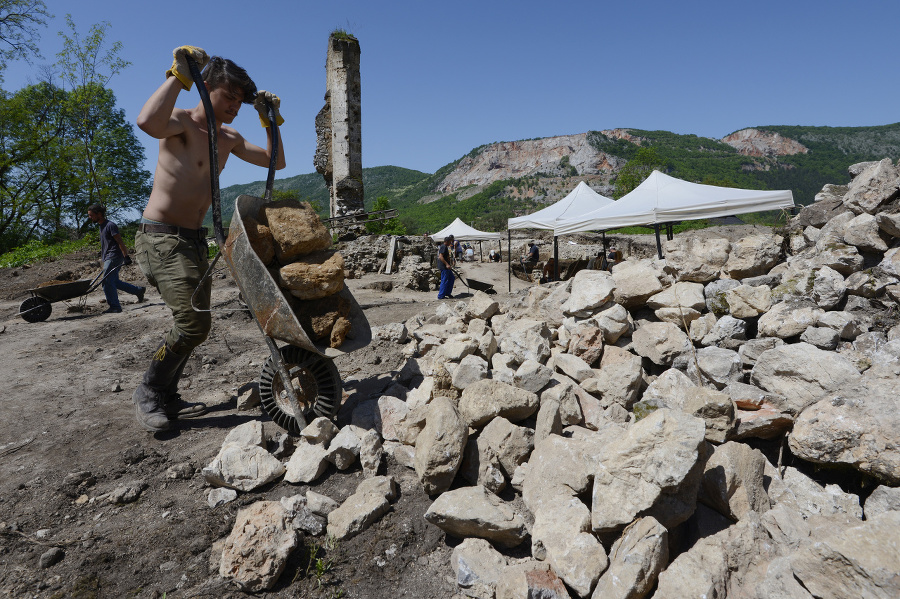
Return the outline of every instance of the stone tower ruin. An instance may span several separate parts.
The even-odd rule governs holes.
[[[335,32],[329,36],[326,64],[326,84],[325,105],[315,118],[317,147],[314,158],[315,169],[324,176],[330,192],[330,214],[332,218],[365,213],[362,176],[361,141],[361,114],[360,47],[357,39],[347,34]]]

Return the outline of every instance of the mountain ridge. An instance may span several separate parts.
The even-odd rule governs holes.
[[[479,228],[502,230],[508,217],[524,214],[562,198],[582,179],[602,195],[612,196],[617,173],[643,147],[653,147],[667,174],[690,181],[759,189],[792,189],[797,204],[809,204],[825,183],[842,184],[849,182],[848,167],[855,163],[885,158],[900,159],[900,123],[870,127],[761,126],[742,128],[719,139],[667,132],[621,128],[524,140],[495,142],[477,147],[431,174],[396,166],[381,166],[362,169],[367,209],[380,196],[386,196],[412,233],[438,229],[458,216]],[[323,179],[317,172],[275,180],[275,190],[294,190],[300,198],[328,206],[328,191]],[[234,198],[243,193],[259,195],[264,191],[263,180],[222,189],[223,218],[231,213]]]

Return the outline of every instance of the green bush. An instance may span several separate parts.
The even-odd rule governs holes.
[[[59,242],[50,244],[37,240],[33,240],[22,246],[4,254],[0,255],[0,267],[4,268],[15,267],[40,262],[50,261],[66,254],[85,249],[93,249],[99,252],[100,246],[97,231],[92,231],[79,240]]]

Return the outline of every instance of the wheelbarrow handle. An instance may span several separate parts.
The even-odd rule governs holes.
[[[86,295],[92,292],[104,282],[106,278],[110,276],[114,272],[120,269],[124,264],[124,263],[111,268],[101,271],[92,281],[84,295]]]
[[[226,240],[222,223],[220,198],[217,137],[215,117],[208,91],[202,79],[202,74],[195,60],[190,55],[186,55],[188,66],[193,80],[197,86],[206,115],[209,145],[210,171],[213,220],[216,240],[220,248],[224,246]]]
[[[265,201],[271,201],[271,197],[273,186],[279,148],[279,144],[278,125],[276,121],[276,111],[272,103],[267,100],[265,101],[271,130],[271,152],[269,168],[267,177],[264,198]]]

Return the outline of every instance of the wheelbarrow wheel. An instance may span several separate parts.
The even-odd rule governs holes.
[[[50,315],[52,311],[52,307],[51,302],[43,298],[36,296],[25,299],[20,307],[20,314],[25,321],[32,323],[46,320]]]
[[[293,346],[286,346],[280,349],[285,368],[291,376],[291,381],[304,414],[307,420],[321,416],[334,420],[340,406],[342,387],[339,373],[332,360],[310,351]],[[294,415],[284,384],[270,356],[265,363],[259,381],[260,397],[262,408],[280,427],[295,435],[300,433],[300,427]]]

